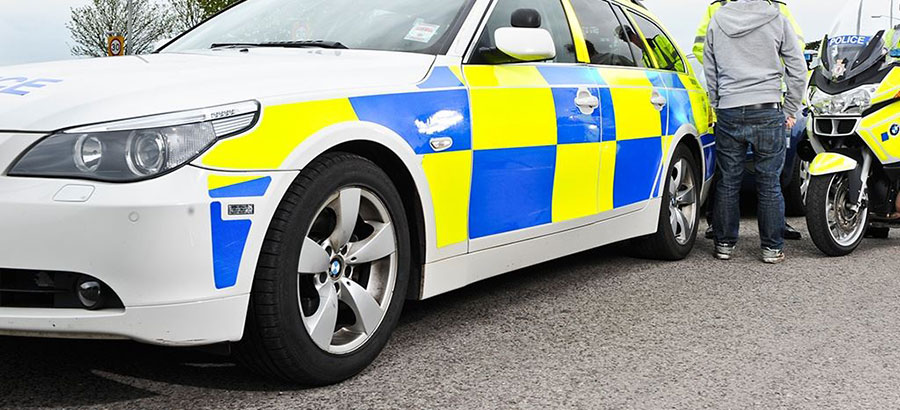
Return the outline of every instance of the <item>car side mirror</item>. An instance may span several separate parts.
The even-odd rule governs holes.
[[[496,30],[494,38],[497,49],[517,60],[525,62],[540,61],[550,60],[556,57],[556,48],[551,33],[545,29],[535,28],[505,27]]]

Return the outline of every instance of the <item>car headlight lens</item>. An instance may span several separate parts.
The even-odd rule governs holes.
[[[9,175],[16,176],[77,178],[114,182],[131,182],[159,176],[186,164],[201,154],[219,139],[240,133],[252,128],[258,118],[259,104],[255,102],[241,103],[204,109],[115,122],[63,131],[45,138],[29,150],[10,170]]]
[[[820,115],[860,114],[871,106],[871,101],[879,86],[877,85],[868,85],[843,93],[835,95],[831,95],[815,88],[812,89],[809,101],[812,108],[815,114]]]

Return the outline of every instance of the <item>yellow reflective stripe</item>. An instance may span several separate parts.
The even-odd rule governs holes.
[[[429,184],[434,210],[437,247],[442,247],[468,241],[468,226],[469,204],[472,177],[473,157],[472,151],[451,152],[425,155],[422,162],[425,174]]]
[[[557,145],[557,120],[552,90],[535,66],[465,66],[464,70],[470,89],[472,124],[472,149],[479,150]]]
[[[203,157],[202,163],[207,166],[220,168],[264,170],[278,170],[291,153],[307,138],[326,127],[339,123],[358,120],[348,98],[337,99],[272,106],[264,108],[260,124],[257,129],[244,136],[227,139],[219,143]]]
[[[552,205],[552,222],[558,222],[575,219],[596,214],[598,213],[599,181],[601,154],[601,143],[582,143],[580,144],[562,144],[557,146],[557,153]]]
[[[623,140],[658,137],[662,135],[662,123],[660,114],[651,103],[653,86],[644,70],[609,68],[599,68],[600,75],[609,86],[615,109],[616,132],[617,140]]]
[[[246,182],[261,178],[257,175],[251,176],[231,176],[213,175],[208,176],[208,190],[213,190],[221,188]]]
[[[616,141],[606,141],[601,143],[601,151],[598,195],[598,212],[601,213],[612,210],[614,203],[613,198],[617,151],[618,147]]]
[[[586,44],[583,29],[578,19],[570,0],[562,0],[566,15],[567,15],[574,41],[576,54],[578,61],[582,63],[590,63],[590,56]]]

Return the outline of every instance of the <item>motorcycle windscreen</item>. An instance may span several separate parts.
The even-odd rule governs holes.
[[[825,49],[822,58],[822,64],[820,68],[825,76],[833,81],[842,81],[855,77],[877,64],[885,64],[890,62],[891,50],[897,47],[898,39],[897,30],[900,26],[900,0],[849,0],[840,12],[834,25],[826,39]]]

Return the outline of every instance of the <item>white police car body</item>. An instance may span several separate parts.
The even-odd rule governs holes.
[[[203,345],[231,341],[247,366],[301,383],[319,384],[339,381],[360,371],[381,351],[397,321],[404,299],[426,299],[495,275],[614,242],[636,238],[649,257],[682,259],[691,250],[715,155],[706,96],[672,42],[648,11],[630,2],[586,0],[455,0],[431,3],[397,0],[377,5],[353,0],[323,1],[252,0],[240,4],[183,35],[153,55],[0,67],[0,334],[129,339],[164,345]]]

